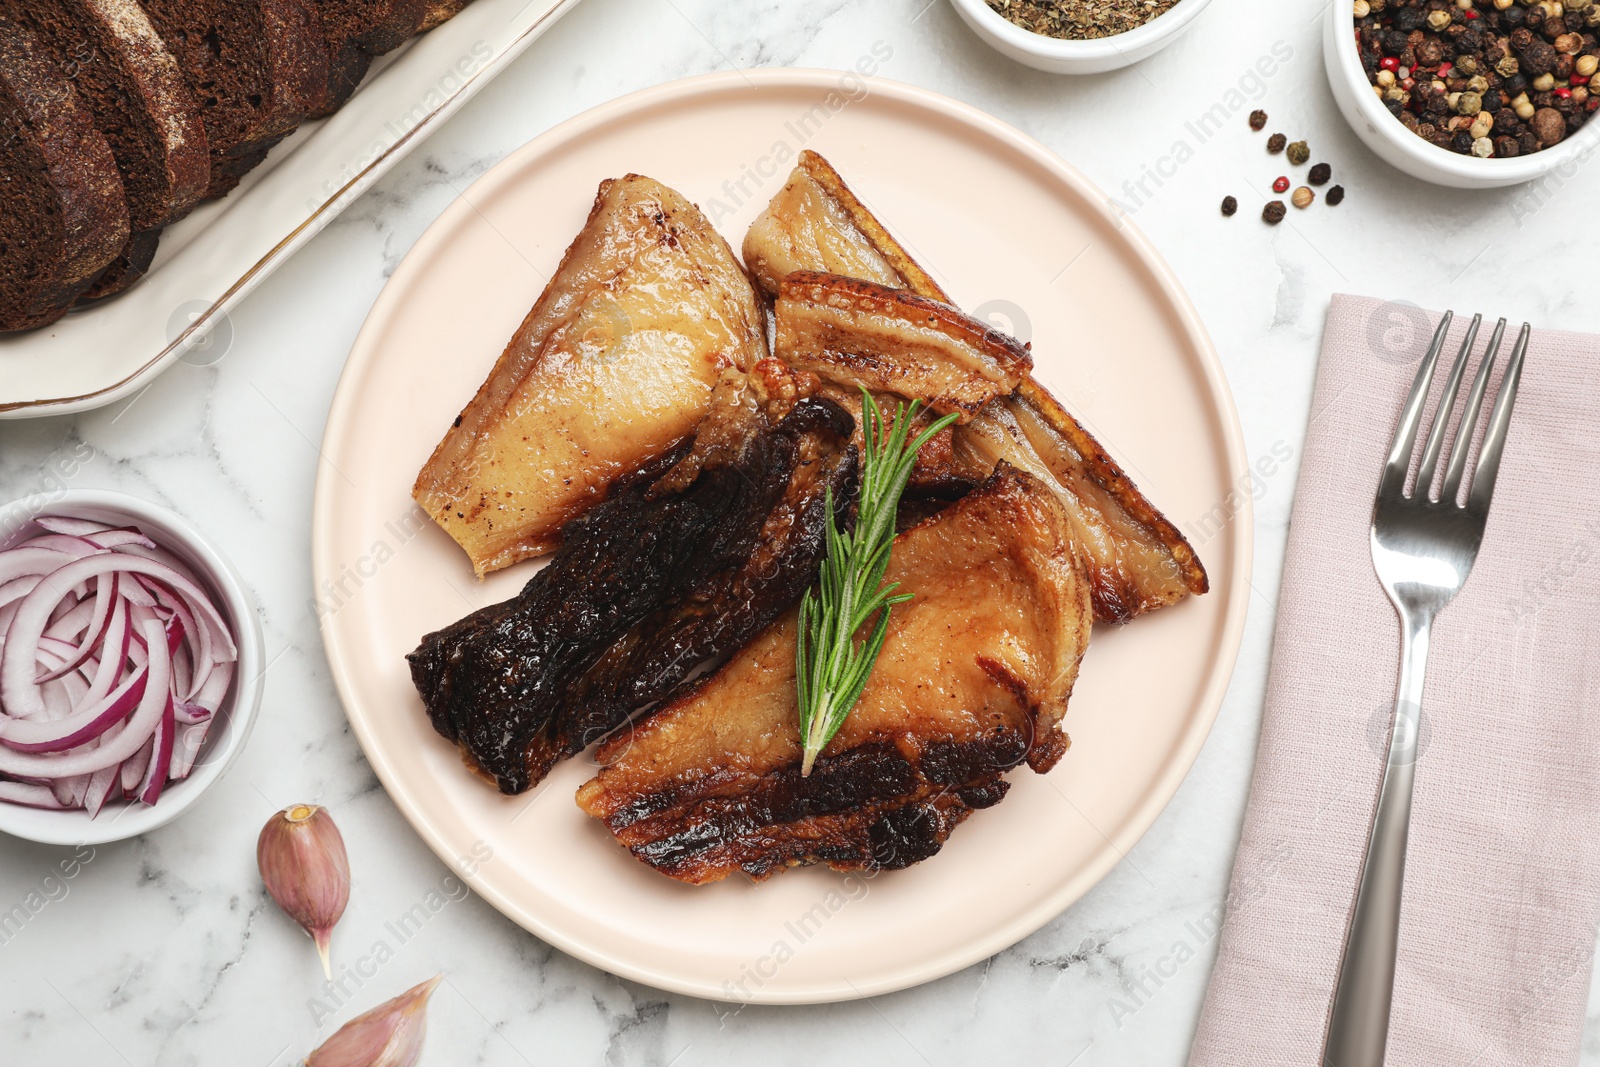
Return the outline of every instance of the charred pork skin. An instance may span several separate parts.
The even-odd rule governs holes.
[[[1000,458],[1042,477],[1052,486],[1072,517],[1075,536],[1091,576],[1096,620],[1120,623],[1210,588],[1205,569],[1183,535],[1155,508],[1091,434],[1038,382],[1027,375],[1010,395],[994,397],[951,430],[956,463],[945,472],[945,485],[981,480]],[[950,303],[945,293],[853,194],[827,160],[807,150],[785,186],[749,230],[743,243],[743,257],[763,291],[779,297],[778,357],[785,358],[790,345],[782,328],[786,303],[792,320],[803,291],[784,287],[795,271],[827,271],[907,289],[928,300]],[[933,404],[940,394],[937,378],[905,372],[892,382],[882,376],[887,391]],[[846,363],[809,358],[806,347],[796,347],[799,362],[830,382],[852,387],[862,376]]]
[[[747,371],[766,355],[765,311],[742,266],[702,213],[678,193],[651,179],[632,174],[602,183],[587,223],[567,251],[557,271],[488,376],[418,475],[412,494],[425,511],[464,548],[479,576],[555,548],[563,526],[603,500],[617,479],[658,459],[693,431],[708,409],[713,387],[726,367]]]
[[[948,509],[897,537],[886,577],[916,598],[893,609],[885,645],[861,698],[808,777],[802,777],[794,676],[796,614],[791,612],[716,670],[602,746],[597,756],[605,769],[578,791],[578,806],[602,822],[635,857],[669,877],[700,885],[740,872],[758,880],[796,864],[825,863],[839,870],[902,868],[936,853],[957,823],[1005,796],[1005,773],[1025,762],[1041,774],[1055,765],[1069,744],[1060,726],[1093,622],[1088,590],[1059,498],[1036,478],[1001,463],[985,483]]]
[[[775,354],[790,366],[812,372],[838,384],[920,399],[939,414],[956,413],[962,422],[970,421],[988,401],[1011,394],[1030,372],[1033,360],[1025,346],[946,303],[860,279],[809,271],[794,271],[783,280],[776,306]]]
[[[693,439],[617,484],[610,498],[567,526],[560,549],[512,601],[488,607],[424,638],[409,658],[413,680],[437,732],[458,744],[468,765],[514,795],[539,782],[559,760],[577,754],[644,705],[662,698],[703,661],[732,653],[788,609],[814,580],[826,549],[826,499],[830,491],[842,525],[850,521],[857,482],[857,456],[849,413],[825,398],[787,397],[758,405],[751,397],[764,377],[730,373],[718,390],[718,404]]]

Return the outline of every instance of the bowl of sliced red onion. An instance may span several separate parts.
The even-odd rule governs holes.
[[[184,519],[162,507],[123,494],[97,490],[73,490],[0,507],[0,832],[50,844],[100,843],[132,837],[165,824],[193,805],[242,751],[259,705],[263,675],[261,630],[249,595],[230,564]]]

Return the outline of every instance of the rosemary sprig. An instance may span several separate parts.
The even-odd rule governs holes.
[[[907,445],[908,433],[921,402],[898,406],[891,426],[887,426],[873,397],[862,389],[862,413],[864,446],[856,528],[852,534],[840,534],[835,523],[831,490],[826,498],[828,549],[817,588],[806,592],[801,604],[796,651],[796,669],[800,731],[804,746],[801,776],[809,776],[816,759],[842,725],[859,698],[884,643],[891,607],[912,599],[912,594],[896,594],[897,583],[883,584],[895,532],[897,505],[909,478],[918,451],[938,432],[957,420],[954,414],[938,419]],[[855,634],[871,620],[873,625],[865,640],[857,640]]]

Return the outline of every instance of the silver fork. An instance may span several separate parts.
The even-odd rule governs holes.
[[[1374,567],[1402,623],[1401,671],[1390,735],[1388,758],[1338,978],[1323,1057],[1325,1067],[1382,1067],[1388,1032],[1420,714],[1432,621],[1463,586],[1479,552],[1531,328],[1524,324],[1502,378],[1464,504],[1457,503],[1490,373],[1507,324],[1500,318],[1472,385],[1436,500],[1430,496],[1452,414],[1483,316],[1475,315],[1447,381],[1421,456],[1414,489],[1405,492],[1423,411],[1453,314],[1445,313],[1412,386],[1379,483],[1370,533]]]

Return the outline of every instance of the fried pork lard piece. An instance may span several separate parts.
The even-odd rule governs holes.
[[[698,208],[658,181],[632,174],[602,183],[586,225],[567,251],[556,273],[482,385],[418,475],[412,494],[425,511],[464,548],[479,576],[555,548],[563,526],[606,498],[617,479],[658,459],[694,430],[707,411],[713,388],[724,368],[750,369],[766,355],[765,312],[741,265]]]
[[[825,863],[839,870],[905,867],[937,852],[957,823],[1005,796],[1004,773],[1025,761],[1040,774],[1052,767],[1069,744],[1060,726],[1092,625],[1089,596],[1059,500],[1038,479],[1001,463],[988,481],[946,511],[897,537],[886,578],[916,599],[894,608],[884,648],[859,702],[812,771],[803,779],[794,680],[796,615],[792,611],[711,675],[603,746],[597,757],[607,767],[578,791],[578,806],[601,821],[635,857],[670,877],[699,885],[740,871],[759,880],[794,864]]]
[[[409,659],[413,680],[437,732],[458,744],[468,765],[511,795],[538,783],[558,761],[574,755],[625,721],[637,709],[670,693],[698,664],[733,652],[787,610],[815,579],[824,554],[828,495],[847,526],[856,493],[857,459],[851,416],[829,400],[796,395],[780,365],[768,359],[749,377],[731,369],[720,382],[712,410],[692,440],[618,484],[611,498],[568,526],[559,551],[513,600],[486,608],[424,638]]]
[[[985,470],[1000,460],[1037,474],[1056,490],[1066,507],[1089,579],[1098,620],[1118,623],[1209,589],[1206,572],[1185,538],[1145,497],[1098,443],[1044,388],[1029,378],[1014,395],[993,401],[969,424],[951,428],[957,468],[964,462]]]
[[[825,159],[811,150],[803,150],[789,179],[750,228],[742,245],[743,259],[762,291],[775,300],[780,296],[782,280],[797,269],[824,272],[871,281],[885,286],[910,290],[928,298],[950,303],[946,294],[885,229]]]
[[[1031,370],[1032,360],[1027,347],[943,302],[859,279],[809,271],[794,271],[783,280],[776,306],[776,351],[788,365],[817,374],[835,383],[921,399],[940,414],[957,413],[962,422],[970,421],[987,402],[1013,392]]]
[[[1209,589],[1207,573],[1182,534],[1151,504],[1092,435],[1029,375],[1010,395],[995,395],[951,430],[956,463],[936,473],[945,485],[979,481],[1002,459],[1042,477],[1058,495],[1072,517],[1074,536],[1089,572],[1097,621],[1118,623]],[[849,189],[825,158],[806,150],[788,182],[747,232],[742,254],[764,292],[780,297],[777,356],[813,370],[830,383],[851,389],[866,377],[847,361],[814,359],[809,344],[794,344],[783,320],[826,314],[822,309],[802,312],[799,301],[809,295],[784,284],[796,271],[827,271],[909,290],[922,298],[949,303],[948,297]],[[905,398],[948,402],[944,381],[913,364],[896,369],[876,368],[875,379],[885,390]]]

